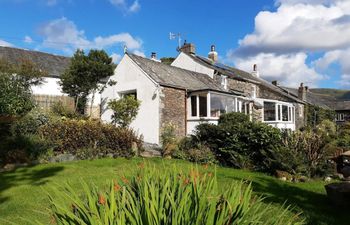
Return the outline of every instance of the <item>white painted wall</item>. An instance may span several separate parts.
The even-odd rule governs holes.
[[[159,144],[159,131],[160,127],[159,122],[159,106],[160,104],[159,91],[156,84],[132,61],[128,55],[125,55],[117,67],[114,74],[110,79],[117,81],[117,84],[111,87],[107,87],[102,94],[102,114],[101,119],[106,122],[111,122],[112,111],[107,108],[107,102],[113,99],[120,99],[120,93],[135,90],[137,91],[137,98],[142,102],[136,119],[132,122],[131,127],[140,134],[144,135],[144,142]]]
[[[59,84],[60,79],[58,78],[46,77],[44,78],[43,79],[43,83],[40,85],[34,86],[34,85],[31,87],[33,95],[42,95],[61,96],[67,96],[67,94],[63,93],[61,88]],[[101,103],[101,94],[97,93],[96,92],[93,104],[93,106],[99,106]],[[88,97],[88,101],[87,104],[90,105],[90,104],[92,96],[91,93]]]
[[[194,133],[195,129],[199,124],[208,123],[209,123],[217,125],[218,123],[218,119],[188,119],[187,122],[187,135],[195,134]]]
[[[193,60],[191,57],[186,54],[181,52],[174,61],[171,65],[177,67],[200,73],[206,74],[212,78],[213,78],[214,74],[215,71],[212,69],[202,65]]]

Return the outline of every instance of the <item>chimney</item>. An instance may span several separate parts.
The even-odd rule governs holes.
[[[181,52],[187,53],[188,54],[195,54],[195,45],[191,43],[187,43],[185,39],[185,41],[183,45],[179,50]]]
[[[157,59],[157,55],[156,52],[152,52],[151,55],[151,59]]]
[[[256,77],[257,77],[261,76],[259,75],[259,71],[257,69],[257,64],[254,64],[253,66],[253,70],[252,75]]]
[[[306,101],[306,95],[308,88],[306,85],[305,88],[303,83],[301,83],[299,88],[298,91],[298,98],[303,101]]]
[[[272,83],[274,86],[278,86],[279,85],[277,80],[273,80],[275,81],[272,81]]]
[[[211,50],[208,54],[208,58],[212,60],[214,62],[216,62],[218,59],[218,54],[215,50],[215,45],[211,45]]]

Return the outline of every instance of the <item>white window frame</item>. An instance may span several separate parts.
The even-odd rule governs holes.
[[[272,100],[266,99],[263,100],[263,105],[265,105],[265,102],[274,103],[275,103],[275,120],[267,121],[265,121],[265,117],[264,112],[266,110],[263,110],[262,121],[266,123],[294,123],[295,121],[295,107],[293,104],[289,103]],[[283,106],[287,106],[288,108],[287,107],[288,120],[286,121],[283,120]]]

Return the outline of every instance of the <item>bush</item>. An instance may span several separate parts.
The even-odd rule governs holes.
[[[31,111],[23,117],[13,123],[11,127],[11,133],[14,137],[15,136],[30,134],[38,134],[39,128],[44,125],[50,122],[51,117],[46,113],[42,112],[38,109],[34,109]]]
[[[3,161],[4,164],[9,163],[27,163],[36,160],[42,161],[47,159],[48,157],[52,155],[53,144],[46,140],[41,138],[37,135],[21,135],[19,136],[9,137],[2,142],[1,148],[0,157]]]
[[[113,111],[112,120],[113,124],[117,124],[121,126],[122,127],[128,127],[135,118],[136,118],[141,102],[137,100],[134,96],[126,96],[118,100],[113,100],[108,103],[109,108]]]
[[[65,188],[58,187],[52,190],[49,197],[56,224],[115,224],[126,225],[161,224],[165,225],[176,224],[211,224],[215,225],[234,224],[246,225],[263,224],[269,225],[276,224],[304,224],[301,220],[286,209],[282,208],[274,208],[270,205],[263,204],[261,199],[253,197],[251,186],[240,182],[233,182],[224,187],[218,187],[216,176],[209,173],[203,174],[193,169],[187,173],[181,172],[175,168],[169,169],[163,168],[161,173],[155,169],[141,168],[137,174],[130,179],[123,177],[119,180],[112,182],[106,192],[95,187],[90,188],[87,184],[83,182],[78,192],[69,186]],[[82,188],[84,196],[80,197]]]
[[[60,101],[57,101],[59,102],[55,102],[51,107],[51,112],[55,115],[62,117],[71,118],[77,118],[80,116],[75,112],[74,108],[68,106],[62,103],[64,102]]]
[[[280,131],[277,129],[262,123],[250,121],[248,116],[240,113],[227,113],[220,117],[218,125],[208,124],[202,124],[197,127],[193,138],[199,143],[209,147],[214,153],[221,164],[237,168],[243,168],[252,169],[260,171],[269,171],[269,169],[265,163],[266,157],[269,157],[269,152],[272,148],[280,145],[282,136]]]
[[[134,155],[133,148],[133,143],[136,143],[138,149],[142,149],[142,141],[133,130],[125,128],[116,127],[109,124],[103,124],[97,121],[73,120],[65,120],[58,122],[46,125],[40,128],[40,132],[41,136],[56,144],[55,152],[76,154],[78,149],[95,149],[99,148],[112,150],[115,155],[126,157],[130,157]]]
[[[163,127],[161,133],[161,137],[160,137],[162,145],[162,155],[165,157],[170,157],[172,156],[174,152],[178,150],[178,140],[176,136],[176,126],[170,123],[163,125]]]

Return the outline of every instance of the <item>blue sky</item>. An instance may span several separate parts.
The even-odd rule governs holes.
[[[129,51],[142,55],[149,56],[152,51],[157,52],[158,57],[176,56],[177,40],[169,40],[169,32],[180,32],[183,39],[195,43],[199,55],[207,55],[211,44],[215,44],[221,61],[249,71],[254,63],[258,64],[261,76],[269,80],[278,80],[284,85],[295,86],[302,82],[315,87],[327,87],[350,88],[350,64],[346,59],[349,54],[350,40],[344,40],[333,26],[337,27],[342,35],[350,34],[350,7],[345,0],[253,0],[226,1],[195,0],[191,1],[141,0],[0,0],[0,45],[7,45],[65,55],[71,55],[76,48],[103,48],[118,61],[123,53],[123,46],[127,44]]]

